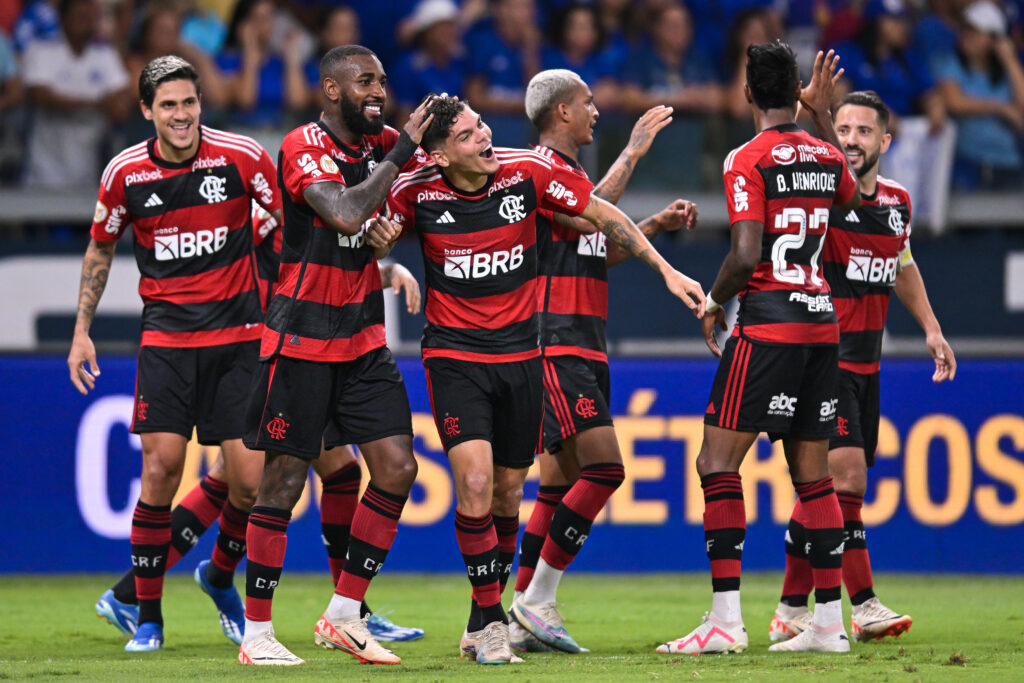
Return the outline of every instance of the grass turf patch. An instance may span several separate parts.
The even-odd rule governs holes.
[[[327,574],[291,574],[286,571],[275,598],[274,620],[277,637],[308,664],[300,667],[242,667],[236,663],[237,648],[221,634],[215,608],[188,575],[174,574],[166,582],[164,605],[166,646],[163,652],[141,654],[122,651],[127,638],[94,614],[93,603],[114,581],[113,575],[4,576],[0,583],[0,679],[183,680],[199,678],[240,679],[343,677],[347,680],[402,679],[421,681],[514,676],[527,680],[563,680],[570,675],[605,681],[640,680],[768,680],[810,675],[817,680],[979,680],[1019,680],[1024,666],[1024,577],[878,574],[875,582],[884,604],[914,616],[912,631],[894,640],[853,644],[850,654],[768,653],[768,628],[781,586],[780,573],[748,573],[743,576],[743,608],[751,646],[741,655],[691,657],[655,654],[656,645],[691,631],[710,604],[710,579],[704,574],[567,575],[559,592],[568,629],[580,644],[593,650],[589,655],[527,654],[525,664],[503,667],[482,667],[458,659],[458,645],[469,609],[469,584],[462,575],[384,574],[374,581],[368,600],[400,625],[418,626],[428,631],[424,640],[392,645],[403,660],[401,667],[368,667],[345,654],[314,647],[311,631],[332,593]],[[843,607],[848,630],[850,613],[848,603]]]

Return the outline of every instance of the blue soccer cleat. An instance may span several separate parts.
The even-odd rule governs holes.
[[[536,604],[527,604],[521,598],[514,602],[509,613],[525,630],[533,635],[541,642],[555,649],[572,654],[589,653],[588,649],[580,647],[565,628],[562,616],[554,603]]]
[[[398,641],[411,641],[423,638],[424,634],[424,630],[418,628],[398,626],[381,614],[374,612],[369,615],[366,620],[367,628],[376,640],[393,642]]]
[[[162,650],[164,642],[163,629],[162,625],[154,622],[145,622],[138,627],[133,637],[125,646],[125,650],[129,652],[148,652]]]
[[[241,645],[245,623],[245,610],[239,595],[234,585],[223,589],[212,586],[208,581],[206,575],[206,569],[211,560],[203,560],[197,567],[194,573],[194,577],[197,584],[203,591],[210,596],[218,609],[221,626],[224,635],[237,645]]]
[[[126,635],[132,636],[136,633],[138,618],[138,606],[120,602],[114,596],[112,589],[108,589],[98,600],[94,606],[98,617],[104,618],[112,625]]]

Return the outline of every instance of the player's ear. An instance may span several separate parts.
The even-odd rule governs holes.
[[[748,104],[752,104],[753,100],[749,85],[745,82],[743,87],[744,93],[745,98]]]
[[[449,166],[450,162],[445,151],[441,148],[430,151],[430,156],[437,165],[444,168]]]
[[[337,102],[340,98],[340,87],[334,79],[326,76],[321,83],[321,89],[323,93],[331,102]]]
[[[880,153],[886,153],[891,145],[892,139],[892,134],[888,132],[883,134],[880,150]]]
[[[153,118],[152,109],[146,105],[145,101],[140,99],[139,103],[140,109],[143,115],[146,120],[152,120]]]

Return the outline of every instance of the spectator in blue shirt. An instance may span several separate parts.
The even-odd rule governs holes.
[[[963,12],[956,52],[937,62],[936,74],[946,106],[957,121],[957,140],[953,182],[956,189],[997,188],[1020,189],[1024,183],[1020,145],[1024,131],[1024,73],[1012,42],[1006,35],[1006,21],[997,5],[989,0],[981,0],[970,5]]]
[[[394,120],[405,121],[427,93],[441,93],[458,94],[462,91],[467,69],[466,52],[462,45],[458,22],[460,16],[459,9],[452,0],[422,0],[411,17],[411,26],[414,36],[415,48],[402,56],[390,75],[390,83],[397,102],[397,108]]]
[[[591,87],[598,110],[611,110],[618,104],[618,90],[615,79],[620,67],[615,61],[614,54],[605,49],[605,41],[596,10],[591,4],[583,2],[572,2],[562,7],[553,17],[550,26],[551,44],[543,49],[541,55],[541,69],[566,69],[575,72]]]
[[[864,24],[855,41],[836,46],[845,74],[835,96],[840,97],[852,90],[871,90],[877,92],[896,116],[924,115],[928,117],[931,130],[937,131],[941,129],[946,119],[941,100],[936,93],[927,62],[910,50],[910,23],[907,9],[902,0],[870,0],[864,11]]]
[[[705,55],[693,45],[693,26],[689,12],[681,4],[669,3],[650,14],[649,40],[644,41],[631,53],[623,74],[625,83],[622,101],[626,110],[639,114],[658,104],[671,106],[678,112],[714,113],[720,111],[722,106],[722,89],[718,83],[716,70]]]

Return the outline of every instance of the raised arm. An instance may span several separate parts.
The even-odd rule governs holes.
[[[95,377],[100,374],[94,345],[89,335],[90,328],[95,316],[96,308],[106,286],[117,241],[101,242],[91,239],[83,260],[74,334],[68,361],[71,382],[82,395],[95,388]]]
[[[699,283],[676,270],[657,252],[633,221],[614,205],[593,195],[581,216],[591,223],[611,241],[638,258],[662,276],[669,290],[699,317],[703,315],[705,302],[704,295]]]
[[[309,185],[303,192],[303,197],[328,227],[342,234],[351,235],[359,233],[363,224],[383,203],[392,184],[402,168],[414,154],[424,133],[432,120],[433,115],[426,112],[431,99],[421,103],[409,118],[395,146],[376,167],[368,179],[352,187],[348,187],[338,182],[320,182]]]

